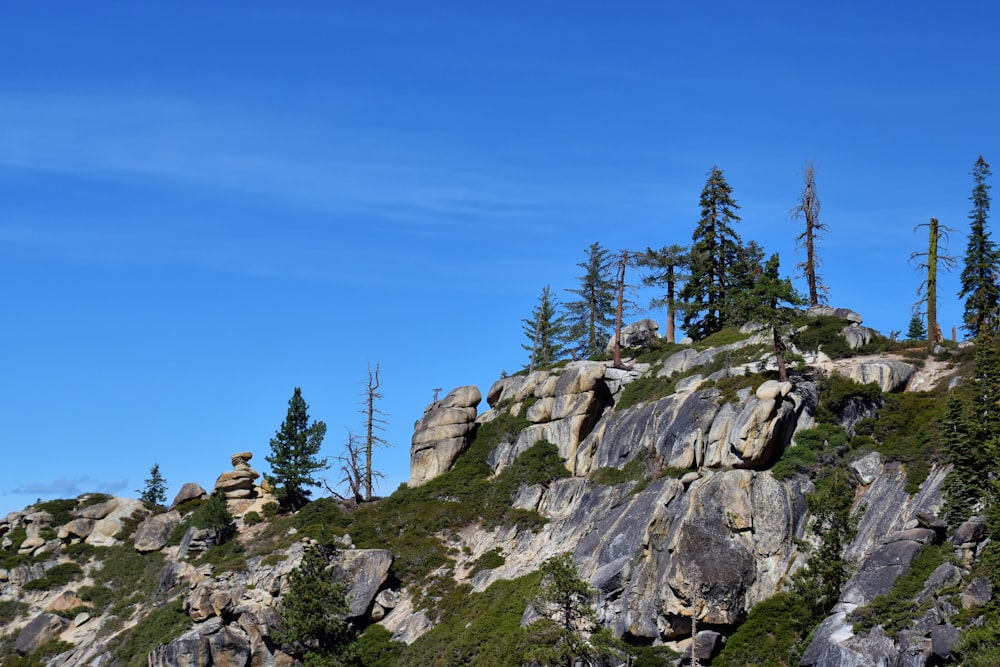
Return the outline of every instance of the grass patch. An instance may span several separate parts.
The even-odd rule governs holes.
[[[643,451],[632,458],[621,468],[611,466],[599,468],[590,475],[591,482],[604,486],[612,486],[632,481],[641,482],[647,477],[647,453]]]
[[[694,348],[700,351],[723,346],[749,339],[753,334],[741,333],[738,327],[727,327],[710,335],[709,336],[694,343]]]
[[[83,575],[83,570],[81,566],[74,562],[68,562],[59,564],[47,570],[44,576],[27,582],[23,586],[23,590],[50,590],[54,588],[61,587],[78,578]]]
[[[676,389],[677,379],[673,377],[660,377],[651,374],[639,377],[629,383],[623,388],[618,400],[614,406],[615,411],[624,410],[635,405],[656,400],[675,393]]]

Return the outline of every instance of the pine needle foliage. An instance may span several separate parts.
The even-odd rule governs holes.
[[[326,431],[326,424],[320,420],[309,423],[308,405],[302,397],[301,389],[296,387],[290,400],[287,415],[280,428],[270,442],[271,454],[265,458],[271,466],[272,473],[266,477],[275,487],[275,494],[283,508],[293,511],[300,509],[308,502],[312,492],[308,487],[317,487],[321,483],[315,474],[328,468],[329,464],[318,456]]]

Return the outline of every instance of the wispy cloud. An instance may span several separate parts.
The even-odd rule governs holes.
[[[114,480],[98,480],[88,476],[72,477],[61,476],[49,481],[27,483],[9,490],[5,495],[25,495],[75,497],[88,492],[99,492],[113,494],[124,490],[128,484],[128,480],[123,478]]]

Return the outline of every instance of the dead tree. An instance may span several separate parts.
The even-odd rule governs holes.
[[[384,476],[373,469],[373,450],[377,447],[384,447],[389,446],[389,442],[377,434],[384,431],[387,421],[383,418],[387,415],[376,407],[376,402],[384,397],[379,390],[381,385],[380,374],[380,366],[377,364],[373,372],[369,364],[368,373],[368,379],[364,395],[363,408],[361,412],[365,417],[364,464],[364,472],[362,480],[365,501],[372,501],[373,479]]]
[[[815,306],[825,300],[826,289],[817,273],[820,262],[816,250],[822,232],[827,231],[827,226],[819,222],[820,203],[815,186],[815,172],[813,164],[809,163],[804,171],[805,183],[797,205],[789,212],[792,219],[802,218],[805,222],[805,230],[796,238],[797,248],[805,250],[806,259],[797,265],[808,284],[809,306]]]
[[[619,253],[617,261],[617,275],[616,279],[617,289],[617,303],[616,308],[615,331],[613,341],[613,364],[615,368],[624,368],[621,355],[621,332],[623,324],[623,318],[626,307],[625,293],[626,289],[626,269],[629,263],[635,263],[637,253],[625,250]]]
[[[931,346],[943,341],[943,336],[937,321],[937,276],[939,264],[947,270],[953,269],[956,265],[956,259],[951,256],[939,254],[940,239],[947,238],[947,232],[954,231],[946,227],[939,226],[938,219],[932,217],[927,225],[918,225],[914,230],[926,226],[929,230],[929,238],[928,249],[926,253],[912,253],[910,257],[911,261],[918,258],[927,258],[917,265],[918,270],[926,270],[926,278],[918,288],[917,293],[920,298],[914,306],[914,312],[921,313],[920,306],[926,306],[928,341]]]

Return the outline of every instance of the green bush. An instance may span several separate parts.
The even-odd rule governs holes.
[[[47,512],[53,516],[52,525],[57,526],[63,525],[74,519],[73,511],[79,503],[76,499],[56,499],[35,504],[36,510]]]
[[[244,524],[248,526],[252,526],[262,522],[264,520],[258,512],[254,511],[250,511],[243,515],[243,520]]]
[[[786,447],[780,459],[774,463],[771,472],[776,479],[785,480],[798,473],[812,475],[822,465],[830,465],[845,452],[849,439],[846,432],[842,427],[826,423],[818,423],[816,428],[800,430],[795,435],[795,444]]]
[[[506,560],[502,553],[502,550],[498,547],[484,553],[474,562],[469,575],[473,576],[481,571],[493,569],[500,567],[505,564]]]
[[[635,405],[656,400],[675,393],[677,380],[672,377],[658,377],[654,375],[646,375],[633,380],[624,387],[614,407],[616,411],[624,410]]]
[[[50,590],[62,586],[79,577],[83,574],[83,569],[76,563],[71,562],[58,564],[47,570],[43,577],[26,582],[23,586],[23,590]]]
[[[813,318],[806,318],[796,321],[796,326],[800,327],[804,325],[805,329],[797,332],[793,339],[795,346],[804,351],[813,352],[820,350],[832,359],[844,358],[854,356],[857,352],[851,349],[842,333],[843,329],[851,325],[849,321],[832,316],[821,316]]]
[[[25,603],[20,601],[8,599],[0,600],[0,626],[6,625],[17,618],[26,611],[30,607]]]

